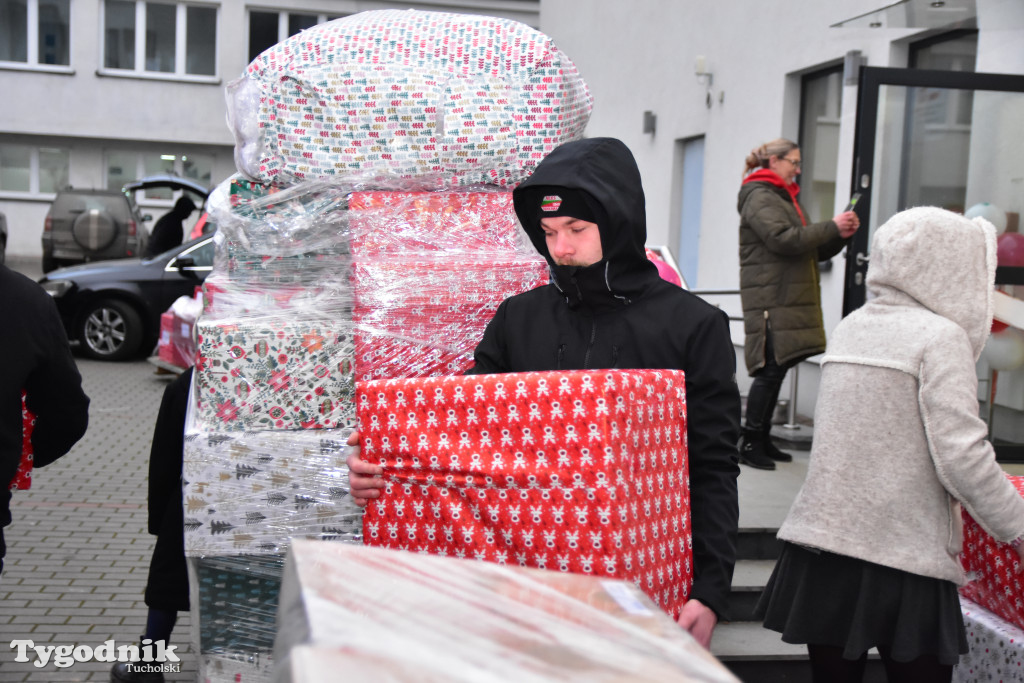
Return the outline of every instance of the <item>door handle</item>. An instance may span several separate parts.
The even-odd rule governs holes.
[[[866,255],[862,252],[858,252],[855,256],[855,261],[856,265],[861,267],[867,264],[870,260],[870,256]]]

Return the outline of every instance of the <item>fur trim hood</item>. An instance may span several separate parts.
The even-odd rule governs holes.
[[[922,306],[962,327],[966,331],[977,361],[989,335],[992,321],[996,259],[996,232],[992,224],[982,218],[968,219],[952,212],[934,207],[919,207],[902,211],[891,218],[874,233],[866,282],[870,296],[882,303],[906,304],[907,296]]]

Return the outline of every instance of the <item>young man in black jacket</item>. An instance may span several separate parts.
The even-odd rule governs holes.
[[[688,292],[663,280],[645,254],[646,227],[645,202],[639,171],[631,152],[622,142],[605,137],[570,142],[555,149],[513,193],[516,214],[536,249],[550,264],[551,284],[509,298],[500,305],[475,352],[474,374],[577,369],[680,369],[685,372],[695,585],[678,621],[707,647],[718,619],[725,613],[734,565],[738,515],[737,477],[740,401],[735,375],[735,358],[726,314]],[[379,496],[381,469],[354,457],[350,459],[352,495],[360,502]]]
[[[2,529],[11,523],[10,506],[11,494],[7,485],[15,475],[21,458],[22,444],[22,391],[28,408],[36,417],[31,439],[34,468],[46,466],[65,454],[84,434],[87,428],[89,399],[81,387],[81,376],[74,361],[60,317],[52,299],[36,282],[0,264],[0,292],[3,298],[3,324],[0,333],[0,357],[4,362],[4,370],[0,374],[0,572],[6,550]]]

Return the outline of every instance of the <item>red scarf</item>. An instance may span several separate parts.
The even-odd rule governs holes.
[[[771,170],[766,168],[762,168],[750,174],[743,180],[743,184],[750,182],[765,182],[771,185],[785,189],[790,196],[792,202],[801,221],[802,225],[807,226],[806,220],[798,203],[796,197],[800,189],[798,185],[794,183],[787,184],[778,174]]]

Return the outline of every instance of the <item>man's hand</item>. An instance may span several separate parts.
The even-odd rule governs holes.
[[[382,470],[380,466],[370,464],[360,459],[359,454],[359,431],[354,431],[347,441],[347,445],[354,447],[353,452],[348,458],[350,494],[357,505],[364,506],[371,500],[379,497],[384,484],[381,478]]]
[[[698,600],[692,599],[684,604],[677,622],[682,627],[688,631],[705,649],[709,649],[713,631],[717,623],[717,617],[713,611]]]

